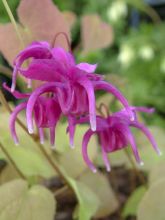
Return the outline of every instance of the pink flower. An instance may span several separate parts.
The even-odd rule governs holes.
[[[90,125],[92,130],[95,131],[96,129],[95,91],[100,90],[104,90],[114,95],[121,102],[128,112],[130,116],[131,120],[134,120],[132,111],[130,109],[128,102],[122,94],[112,85],[104,81],[102,76],[94,73],[97,66],[96,64],[80,63],[76,65],[75,60],[72,54],[59,47],[51,48],[48,43],[44,42],[35,42],[28,47],[18,55],[15,61],[15,65],[13,75],[12,92],[15,88],[16,78],[18,72],[27,78],[31,80],[38,80],[42,81],[47,82],[47,84],[38,88],[34,91],[29,99],[27,107],[27,118],[28,128],[31,134],[33,128],[31,118],[34,104],[37,98],[43,94],[49,92],[55,93],[56,95],[62,111],[65,116],[70,117],[80,117],[85,114],[89,114]],[[32,60],[26,69],[22,68],[22,64],[29,58]]]
[[[49,97],[43,96],[38,98],[36,104],[35,102],[34,111],[34,117],[36,125],[39,131],[40,141],[42,143],[44,143],[44,134],[43,129],[45,128],[49,128],[50,132],[50,141],[52,146],[54,146],[55,138],[55,130],[57,123],[59,120],[62,112],[60,107],[57,101],[56,97]],[[24,94],[17,92],[19,91],[14,91],[12,94],[18,99],[26,99],[25,101],[18,105],[17,106],[12,113],[10,117],[10,124],[11,134],[14,140],[15,144],[18,144],[18,137],[17,137],[15,125],[16,119],[18,115],[22,110],[26,110],[27,106],[28,100],[31,94],[28,93]],[[10,91],[10,89],[5,83],[3,86],[6,90]]]
[[[124,148],[128,146],[128,144],[130,144],[134,155],[137,162],[141,165],[143,164],[143,163],[140,158],[134,137],[130,129],[130,127],[134,127],[139,129],[144,133],[151,143],[153,147],[158,154],[162,154],[161,153],[157,146],[153,137],[148,129],[143,124],[139,122],[136,116],[136,111],[139,111],[148,113],[152,113],[154,109],[150,109],[143,107],[131,107],[132,110],[136,119],[133,121],[131,121],[126,110],[123,110],[115,113],[111,115],[106,118],[100,117],[102,116],[97,116],[97,129],[95,132],[90,129],[86,132],[83,138],[82,148],[82,152],[84,160],[92,171],[96,173],[96,169],[95,167],[88,157],[87,146],[90,139],[93,134],[97,134],[98,135],[102,153],[103,160],[105,164],[107,171],[110,171],[110,166],[107,154]],[[83,123],[88,121],[88,117],[83,118],[76,122],[78,123]]]

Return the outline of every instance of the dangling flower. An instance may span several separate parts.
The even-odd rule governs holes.
[[[14,70],[13,77],[12,91],[14,91],[16,76],[18,71],[27,78],[32,80],[32,79],[49,82],[43,92],[47,92],[47,90],[53,89],[52,85],[54,84],[54,91],[56,92],[63,114],[68,115],[80,116],[89,112],[91,129],[94,131],[96,130],[96,123],[95,100],[95,90],[105,90],[113,94],[116,98],[120,100],[130,115],[133,121],[133,115],[130,109],[127,101],[119,91],[112,85],[104,81],[102,76],[94,73],[97,66],[96,64],[92,65],[93,64],[83,63],[76,64],[73,55],[69,52],[67,52],[63,49],[58,47],[56,48],[50,48],[47,43],[43,42],[38,42],[34,43],[19,54],[15,62],[15,66]],[[39,88],[33,92],[32,96],[29,101],[29,104],[27,108],[27,115],[33,114],[30,106],[32,98],[36,97],[36,93],[42,94],[43,87]],[[21,66],[27,58],[33,58],[31,62],[27,68],[24,70]],[[63,88],[59,88],[59,82],[65,85]],[[31,131],[31,125],[28,121],[28,126]],[[68,102],[65,100],[71,100],[68,108]]]
[[[43,129],[45,128],[49,128],[50,132],[50,138],[51,146],[54,146],[55,138],[55,130],[57,123],[59,120],[62,112],[60,107],[57,101],[56,97],[52,97],[42,96],[37,99],[37,101],[34,107],[34,117],[36,125],[39,131],[40,141],[42,143],[44,143],[44,134]],[[19,91],[15,91],[12,93],[16,99],[25,99],[25,101],[20,104],[15,108],[10,117],[10,126],[11,134],[14,140],[15,144],[18,144],[18,138],[16,132],[15,125],[16,119],[18,115],[21,111],[26,109],[27,107],[28,100],[31,94],[29,93],[24,94],[17,92]],[[3,86],[6,90],[10,91],[10,88],[5,84],[3,84]]]
[[[102,155],[107,171],[110,171],[110,166],[109,161],[107,155],[108,153],[116,151],[122,149],[126,147],[130,144],[134,155],[137,162],[141,165],[143,164],[143,163],[140,158],[134,137],[130,129],[130,127],[134,127],[139,129],[140,130],[144,133],[151,143],[156,152],[160,155],[161,153],[157,146],[153,137],[148,129],[141,123],[137,120],[136,113],[138,111],[142,112],[151,113],[153,112],[153,109],[149,109],[144,107],[131,107],[131,108],[134,113],[136,119],[132,122],[129,117],[127,112],[124,110],[122,110],[111,115],[106,118],[99,116],[97,116],[97,129],[95,132],[90,129],[86,132],[83,138],[82,147],[82,152],[84,160],[92,171],[95,172],[97,171],[95,167],[88,157],[87,148],[88,143],[90,139],[93,134],[97,134],[99,138],[99,140],[101,147]],[[85,119],[85,117],[81,119],[76,123],[83,123],[88,121],[88,120],[87,116]]]

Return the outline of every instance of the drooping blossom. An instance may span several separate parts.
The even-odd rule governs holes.
[[[44,133],[43,129],[45,128],[49,128],[50,132],[50,140],[51,146],[54,146],[55,140],[55,131],[58,120],[59,121],[61,114],[62,114],[61,109],[57,101],[56,97],[52,97],[42,96],[37,99],[37,101],[34,107],[34,117],[36,125],[38,129],[40,138],[40,141],[43,145],[44,141]],[[26,110],[27,106],[28,100],[31,94],[29,93],[24,94],[17,91],[15,91],[12,93],[16,99],[25,99],[25,101],[16,106],[10,117],[10,124],[11,134],[16,145],[17,144],[19,143],[18,139],[15,126],[15,123],[18,115],[21,111]],[[10,88],[5,84],[3,84],[3,86],[6,90],[10,91]]]
[[[67,116],[69,121],[72,121],[72,117],[80,117],[85,114],[85,115],[89,115],[89,119],[92,131],[96,131],[96,112],[95,95],[95,91],[100,90],[104,90],[114,95],[123,105],[127,111],[129,116],[131,120],[134,120],[134,116],[125,97],[111,84],[105,81],[102,76],[94,73],[96,69],[97,65],[95,64],[82,63],[76,64],[75,60],[71,52],[68,52],[63,49],[59,47],[52,48],[47,42],[34,42],[17,56],[14,62],[14,70],[13,75],[12,92],[15,88],[16,78],[18,72],[27,78],[31,80],[39,80],[47,83],[42,86],[38,87],[31,95],[27,104],[27,119],[28,129],[31,134],[33,131],[32,118],[33,108],[39,96],[43,95],[45,93],[50,92],[56,95],[63,114]],[[25,68],[22,67],[23,63],[31,58],[29,65]]]
[[[135,119],[134,121],[131,121],[126,110],[122,110],[118,112],[114,113],[106,118],[105,118],[101,116],[97,116],[97,130],[93,131],[90,129],[86,132],[83,138],[82,147],[82,153],[84,160],[89,167],[93,172],[97,171],[94,165],[89,158],[88,155],[87,149],[88,143],[92,135],[97,134],[99,138],[99,142],[101,146],[101,149],[103,160],[105,164],[107,171],[110,171],[110,166],[107,154],[125,148],[130,144],[131,147],[136,160],[138,164],[143,165],[143,161],[140,158],[137,146],[136,145],[135,139],[133,134],[132,133],[130,128],[133,127],[137,128],[143,132],[146,136],[150,142],[156,152],[160,155],[161,153],[152,135],[146,126],[139,122],[137,118],[136,113],[137,111],[141,112],[152,113],[154,109],[150,109],[143,107],[131,107],[134,113]],[[89,118],[85,117],[80,119],[77,123],[83,123],[88,122],[88,119]]]

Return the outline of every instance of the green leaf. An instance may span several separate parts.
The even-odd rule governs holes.
[[[95,193],[98,198],[100,202],[96,213],[94,217],[99,218],[101,218],[107,216],[111,214],[118,209],[119,205],[112,188],[111,187],[110,183],[109,183],[107,178],[99,172],[98,172],[94,174],[89,170],[87,172],[83,173],[81,177],[80,176],[80,181],[87,185],[93,193]]]
[[[161,179],[165,177],[161,174],[164,174],[165,172],[165,161],[163,160],[161,161],[155,166],[151,170],[149,174],[149,183],[152,184],[156,182],[157,181],[161,180]]]
[[[146,191],[146,188],[143,186],[139,187],[131,194],[131,195],[128,199],[125,205],[122,213],[123,217],[126,217],[130,215],[136,215],[138,206],[140,202]]]
[[[92,192],[88,187],[88,186],[83,183],[79,181],[75,181],[75,180],[68,177],[68,179],[76,194],[78,200],[79,206],[78,204],[78,209],[76,210],[77,218],[75,219],[82,220],[90,220],[93,215],[94,217],[94,215],[97,210],[99,206],[99,201],[95,193]]]
[[[33,176],[41,176],[47,178],[48,178],[54,175],[54,171],[53,170],[47,162],[45,161],[44,160],[40,154],[32,151],[31,150],[19,147],[11,147],[13,148],[8,148],[8,151],[21,171],[28,177]]]
[[[54,198],[54,196],[45,188],[39,185],[36,185],[30,188],[28,188],[28,184],[26,181],[17,179],[1,186],[0,189],[0,197],[4,199],[0,199],[0,219],[3,220],[10,220],[8,219],[17,220],[53,220],[56,204]]]
[[[153,184],[146,193],[140,203],[137,213],[137,220],[153,220],[157,219],[160,220],[164,220],[165,218],[165,210],[164,206],[165,202],[165,178]]]

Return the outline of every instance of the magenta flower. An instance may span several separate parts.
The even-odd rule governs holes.
[[[50,142],[52,146],[54,146],[55,138],[55,130],[57,123],[59,120],[62,112],[60,107],[57,101],[56,97],[49,97],[43,96],[38,98],[36,104],[35,102],[34,111],[34,117],[36,125],[39,131],[40,141],[43,145],[44,141],[44,134],[43,129],[45,128],[49,128],[50,132]],[[18,144],[18,138],[16,132],[15,125],[16,119],[18,115],[22,110],[26,110],[27,106],[28,100],[31,94],[28,93],[24,94],[17,92],[19,91],[14,91],[12,94],[18,99],[27,99],[27,100],[23,102],[16,107],[12,113],[10,117],[10,124],[11,134],[14,140],[15,144]],[[10,91],[10,89],[5,83],[3,86],[6,90]]]
[[[88,157],[87,147],[90,139],[93,134],[97,134],[98,135],[102,153],[103,160],[105,164],[107,171],[110,171],[110,166],[109,161],[107,155],[108,153],[116,151],[122,149],[126,147],[130,144],[134,155],[137,162],[141,165],[143,164],[143,163],[140,158],[134,137],[130,129],[130,127],[134,127],[139,129],[144,133],[151,143],[156,152],[160,155],[161,153],[157,146],[153,137],[148,129],[143,124],[138,121],[136,115],[136,111],[144,112],[148,113],[152,113],[154,109],[150,109],[143,107],[131,107],[132,110],[136,119],[133,121],[130,120],[128,113],[124,110],[115,113],[111,115],[106,118],[100,117],[102,116],[97,116],[97,128],[95,132],[90,129],[86,132],[83,138],[82,148],[82,152],[84,160],[92,171],[95,172],[97,171],[95,167]],[[85,117],[81,119],[76,123],[83,123],[88,121],[88,117]]]
[[[47,42],[37,42],[32,44],[19,54],[16,59],[14,63],[15,65],[13,75],[12,92],[15,88],[16,78],[18,72],[27,78],[31,80],[38,80],[42,81],[47,82],[47,84],[36,89],[32,94],[29,99],[27,106],[27,117],[28,129],[31,134],[33,131],[32,118],[33,108],[39,96],[45,93],[52,92],[57,98],[63,114],[69,118],[76,117],[80,117],[83,115],[89,115],[90,124],[93,131],[97,130],[96,129],[95,91],[100,90],[104,90],[112,94],[121,102],[128,112],[132,121],[134,116],[129,106],[128,102],[122,94],[112,85],[104,81],[102,76],[94,73],[97,66],[96,64],[92,65],[93,64],[83,63],[76,64],[73,56],[70,52],[66,52],[64,49],[57,47],[52,49]],[[32,60],[26,69],[22,68],[22,64],[30,58]]]

